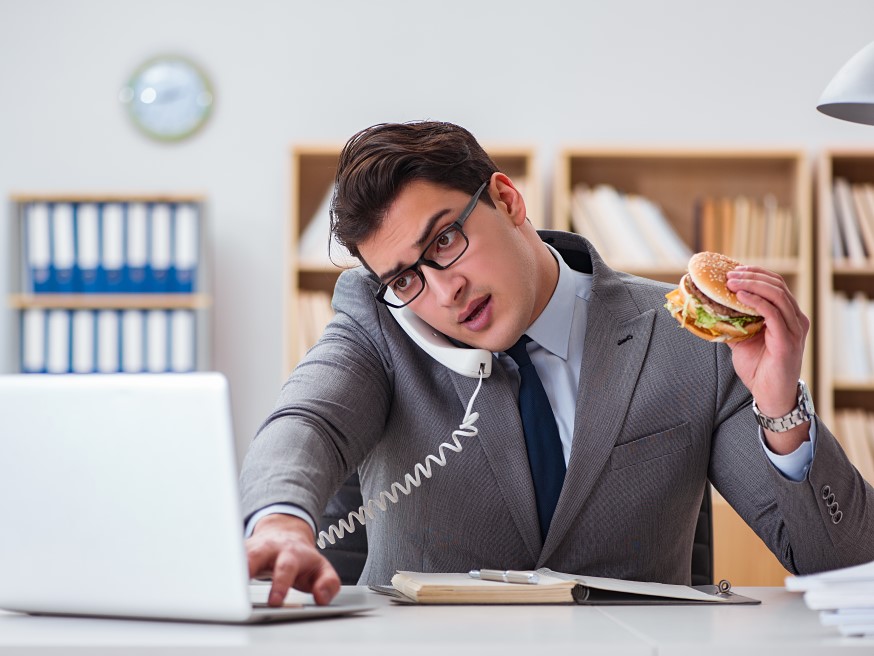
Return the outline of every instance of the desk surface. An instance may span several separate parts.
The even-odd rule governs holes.
[[[464,654],[511,656],[515,654],[530,656],[546,648],[571,648],[576,652],[636,655],[691,654],[746,656],[783,653],[799,656],[839,652],[874,654],[874,639],[841,638],[834,629],[820,625],[817,614],[806,608],[800,595],[777,588],[737,588],[740,593],[763,600],[760,606],[667,606],[605,607],[583,606],[399,606],[372,592],[367,600],[376,608],[366,614],[341,618],[258,626],[237,626],[79,618],[36,617],[0,612],[0,653],[70,654],[195,653],[211,654],[221,647],[221,654],[330,654],[360,656],[394,653],[449,656]]]

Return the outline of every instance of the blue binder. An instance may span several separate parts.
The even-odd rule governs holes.
[[[174,276],[172,269],[172,215],[170,205],[162,203],[152,204],[149,219],[149,265],[151,274],[148,286],[148,291],[156,293],[168,293],[171,289],[171,281]]]
[[[141,203],[129,203],[127,207],[125,226],[125,270],[127,274],[123,288],[126,293],[140,293],[148,291],[148,284],[150,275],[148,266],[149,248],[149,225],[147,205]]]
[[[98,272],[100,261],[100,231],[98,205],[91,203],[81,203],[75,206],[75,227],[76,231],[75,250],[74,291],[78,293],[96,293],[99,289]]]
[[[115,293],[124,292],[126,288],[125,253],[125,225],[124,206],[118,203],[103,204],[100,211],[100,265],[98,275],[98,290],[103,293]]]
[[[51,291],[55,293],[70,293],[74,291],[75,241],[75,226],[73,205],[69,203],[54,203],[51,210]]]
[[[26,206],[24,210],[23,236],[27,255],[27,291],[34,293],[46,293],[52,291],[53,282],[51,278],[51,244],[50,207],[44,203],[34,203]]]
[[[191,204],[180,204],[175,207],[173,227],[173,270],[175,274],[171,283],[171,291],[179,293],[192,293],[196,288],[196,277],[199,260],[199,218],[196,206]]]

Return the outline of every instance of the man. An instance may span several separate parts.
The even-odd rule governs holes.
[[[478,381],[451,372],[414,344],[392,317],[385,302],[403,305],[455,342],[495,353],[491,376],[483,382],[476,403],[478,433],[429,480],[367,523],[369,549],[363,583],[386,583],[395,570],[464,571],[477,567],[527,569],[539,567],[620,578],[687,584],[695,524],[708,478],[791,572],[809,572],[874,560],[872,488],[857,474],[824,424],[795,413],[789,430],[759,430],[751,404],[765,417],[780,418],[796,409],[803,349],[809,323],[779,275],[752,266],[731,273],[729,288],[766,320],[766,330],[729,348],[694,338],[662,308],[667,286],[612,271],[583,237],[554,231],[537,232],[528,220],[523,197],[465,129],[442,122],[375,125],[352,137],[341,155],[332,210],[334,234],[365,266],[340,275],[333,302],[337,316],[285,385],[275,410],[261,428],[244,463],[242,478],[250,574],[274,578],[269,603],[280,604],[289,586],[313,592],[318,603],[327,603],[339,589],[339,578],[314,545],[314,523],[333,492],[357,467],[365,500],[379,495],[436,450],[457,426]],[[539,384],[552,408],[550,476],[539,474],[542,440],[532,440],[523,395]],[[531,358],[538,382],[532,376],[520,348]]]

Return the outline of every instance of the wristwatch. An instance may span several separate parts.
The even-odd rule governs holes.
[[[798,385],[797,405],[790,413],[778,418],[772,418],[761,414],[754,400],[752,406],[757,423],[764,428],[773,432],[785,432],[804,423],[812,418],[815,413],[813,401],[806,383],[799,378]]]

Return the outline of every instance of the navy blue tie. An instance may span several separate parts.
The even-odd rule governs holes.
[[[561,442],[554,414],[545,390],[527,351],[527,344],[533,340],[524,334],[506,353],[518,364],[521,380],[519,398],[519,405],[536,498],[542,541],[546,537],[562,486],[566,471]]]

